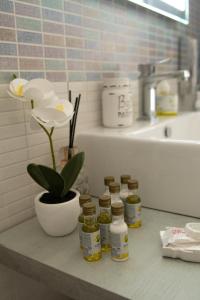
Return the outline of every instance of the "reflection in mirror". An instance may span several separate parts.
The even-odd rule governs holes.
[[[129,0],[129,1],[137,4],[147,8],[158,13],[166,16],[180,22],[185,24],[189,24],[189,0],[180,0],[176,1],[172,0]]]

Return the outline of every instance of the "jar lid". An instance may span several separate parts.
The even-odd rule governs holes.
[[[120,191],[120,184],[115,182],[111,182],[109,185],[109,189],[110,193],[119,193]]]
[[[107,186],[109,186],[110,183],[115,181],[114,177],[112,176],[107,176],[105,177],[104,178],[104,184]]]
[[[102,207],[110,207],[111,203],[111,197],[108,195],[103,195],[99,197],[99,206]]]
[[[121,184],[128,184],[128,180],[132,179],[131,178],[131,176],[129,175],[121,175],[120,180],[121,178]]]
[[[137,189],[138,189],[139,185],[137,180],[131,179],[129,180],[128,181],[128,189],[132,190]]]
[[[85,216],[94,215],[96,212],[96,208],[95,204],[91,202],[86,202],[88,203],[83,204],[83,213]]]
[[[111,209],[112,215],[117,216],[123,215],[124,213],[124,206],[122,202],[121,201],[117,201],[119,202],[116,202],[111,205]]]
[[[82,208],[83,204],[91,201],[91,196],[88,194],[84,194],[80,195],[79,199],[79,203]]]

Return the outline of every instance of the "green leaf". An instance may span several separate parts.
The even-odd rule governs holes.
[[[65,196],[73,185],[78,176],[81,169],[83,165],[85,156],[84,152],[80,152],[71,158],[68,163],[64,166],[63,170],[62,170],[60,175],[61,175],[64,181],[64,189],[62,193],[62,196]]]
[[[16,79],[17,77],[17,76],[14,72],[12,75],[12,80]]]
[[[62,177],[56,171],[51,168],[42,165],[30,164],[29,164],[27,168],[27,171],[34,181],[47,190],[51,193],[58,197],[61,196],[64,186],[64,181]]]

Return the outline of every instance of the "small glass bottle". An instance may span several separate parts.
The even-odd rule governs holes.
[[[115,181],[114,177],[112,176],[106,176],[105,178],[104,176],[104,180],[105,190],[104,195],[110,195],[109,188],[109,184]]]
[[[82,227],[82,240],[83,252],[83,256],[86,261],[91,262],[100,260],[102,256],[101,252],[100,233],[100,229],[99,225],[96,220],[96,207],[94,203],[90,202],[83,205],[84,223]]]
[[[83,248],[82,243],[82,227],[84,223],[83,206],[85,203],[90,202],[91,202],[91,196],[88,194],[82,194],[84,195],[80,195],[79,200],[79,204],[81,208],[81,212],[78,218],[78,224],[79,234],[80,246],[81,250]]]
[[[112,222],[110,226],[110,230],[111,250],[111,258],[116,261],[123,261],[127,260],[129,256],[128,249],[128,229],[127,225],[124,221],[124,207],[122,202],[116,202],[111,205],[112,217]]]
[[[109,190],[111,198],[111,204],[115,202],[122,202],[122,200],[120,198],[120,184],[118,183],[112,182],[111,184],[110,182],[109,189]]]
[[[99,224],[100,228],[101,240],[101,248],[103,252],[106,252],[110,250],[111,249],[110,240],[110,225],[112,221],[111,214],[111,197],[107,195],[104,195],[100,197],[99,200],[100,213],[97,220]]]
[[[133,179],[129,179],[127,183],[128,187],[128,195],[138,195],[138,189],[139,185],[137,180]]]
[[[141,216],[141,200],[139,196],[138,195],[138,181],[136,180],[130,180],[128,181],[129,193],[130,193],[126,200],[125,205],[125,219],[128,226],[128,227],[133,228],[138,228],[142,225]]]
[[[131,176],[129,175],[121,175],[120,180],[121,178],[121,186],[120,197],[123,202],[124,204],[125,202],[125,201],[128,195],[128,180],[132,179],[131,178]]]

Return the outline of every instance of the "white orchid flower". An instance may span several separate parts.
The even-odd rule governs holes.
[[[32,110],[32,117],[39,123],[44,126],[48,128],[55,127],[61,127],[66,125],[71,119],[73,115],[73,106],[70,102],[65,99],[58,99],[58,98],[53,100],[50,104],[44,107],[45,106],[38,106]]]
[[[25,86],[24,95],[27,99],[34,102],[34,106],[31,112],[33,118],[40,124],[48,128],[55,127],[61,127],[67,124],[73,115],[73,105],[68,101],[64,99],[59,99],[56,94],[53,87],[52,83],[45,79],[33,79]]]
[[[26,101],[26,98],[24,96],[24,88],[28,82],[27,80],[21,78],[17,78],[17,79],[12,80],[9,85],[8,93],[11,97],[24,102]]]
[[[22,79],[16,79],[10,82],[9,92],[13,94],[11,95],[17,99],[25,101],[33,101],[33,108],[31,112],[32,117],[40,124],[48,128],[65,126],[69,122],[73,115],[73,105],[68,101],[64,99],[59,99],[56,94],[53,87],[52,83],[45,79],[33,79],[29,81]],[[35,122],[31,119],[31,128],[37,128]]]
[[[34,107],[45,107],[51,104],[52,102],[53,101],[57,99],[57,96],[54,90],[52,83],[45,79],[34,79],[28,82],[28,83],[24,88],[24,96],[27,100],[31,101],[32,99],[34,102]]]
[[[59,99],[56,94],[54,90],[53,86],[48,80],[44,79],[35,79],[28,81],[20,78],[14,80],[10,82],[8,93],[10,96],[23,101],[30,101],[32,106],[30,124],[32,128],[42,127],[49,140],[52,162],[53,169],[56,170],[56,163],[53,144],[52,136],[55,127],[61,127],[66,125],[70,121],[73,116],[74,110],[73,106],[70,102],[65,99]]]

